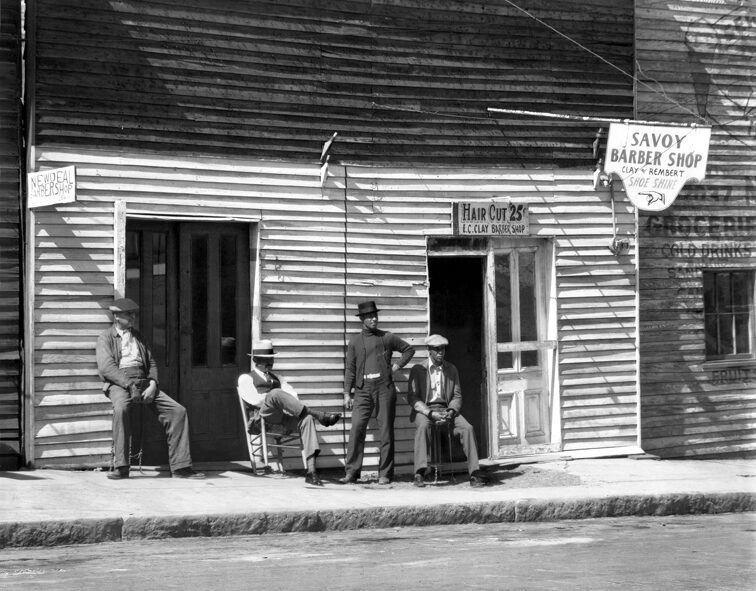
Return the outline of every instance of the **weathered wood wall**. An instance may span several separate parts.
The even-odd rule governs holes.
[[[636,53],[641,83],[638,87],[637,108],[638,118],[713,125],[707,177],[703,183],[687,186],[668,211],[640,216],[640,260],[642,432],[644,450],[666,457],[697,456],[756,451],[756,363],[741,362],[728,365],[705,363],[702,270],[707,269],[756,269],[756,120],[753,95],[756,88],[756,14],[753,3],[736,0],[663,2],[638,0],[636,23]]]
[[[18,467],[21,457],[21,370],[20,359],[22,333],[21,318],[21,276],[22,228],[20,203],[22,154],[21,147],[21,50],[20,2],[0,0],[0,469],[14,469]]]
[[[40,211],[35,227],[35,461],[41,465],[100,465],[108,460],[110,429],[110,404],[99,392],[93,357],[94,338],[108,321],[101,304],[113,291],[113,201],[125,198],[129,211],[227,215],[234,212],[261,217],[262,332],[282,348],[281,372],[290,375],[311,405],[339,406],[345,338],[359,328],[353,314],[357,302],[368,295],[381,301],[383,326],[418,340],[427,332],[425,232],[449,227],[449,200],[509,195],[533,202],[533,228],[556,243],[563,437],[566,450],[636,444],[635,253],[617,258],[608,251],[612,228],[610,197],[591,188],[593,124],[488,117],[486,107],[533,109],[573,114],[631,117],[633,101],[631,72],[633,3],[629,0],[522,0],[539,22],[502,0],[471,2],[388,0],[250,2],[182,0],[97,2],[93,0],[39,0],[33,23],[35,69],[33,138],[39,167],[76,164],[80,203]],[[328,183],[321,192],[317,164],[323,141],[337,131]],[[411,432],[404,407],[399,420],[398,461],[411,462]],[[325,459],[335,465],[342,455],[345,433],[328,432]],[[620,233],[633,233],[633,217],[625,198],[617,198]],[[368,462],[376,459],[371,432]]]
[[[536,21],[503,0],[480,2],[441,2],[437,0],[293,0],[240,2],[231,0],[122,0],[114,3],[95,0],[38,0],[36,27],[36,144],[190,152],[243,154],[255,158],[317,160],[323,141],[337,131],[340,135],[332,155],[342,163],[520,163],[556,165],[592,165],[591,144],[596,127],[572,123],[488,117],[487,107],[505,107],[585,115],[632,116],[632,78],[620,71],[632,72],[632,0],[523,0],[518,3],[547,24]],[[545,24],[574,39],[569,42]],[[589,50],[618,66],[612,67]]]
[[[101,393],[94,360],[95,336],[109,323],[104,307],[114,287],[113,209],[115,200],[126,200],[127,212],[143,214],[170,211],[176,215],[231,214],[261,217],[260,288],[262,337],[272,338],[281,355],[276,365],[312,407],[340,408],[345,342],[360,326],[354,314],[358,301],[372,297],[380,302],[382,326],[406,338],[421,342],[428,330],[425,235],[450,233],[450,200],[507,196],[531,203],[531,233],[555,241],[562,429],[565,450],[602,449],[636,444],[637,431],[635,252],[616,258],[610,251],[612,220],[610,194],[593,190],[589,171],[519,169],[331,167],[326,185],[321,192],[318,166],[253,162],[242,158],[175,157],[79,150],[40,152],[41,167],[77,164],[79,202],[39,212],[36,217],[35,336],[35,463],[40,466],[104,465],[110,457],[110,404]],[[400,403],[397,424],[397,462],[407,465],[412,461],[413,428],[408,421],[408,406]],[[323,467],[340,465],[348,431],[324,431]],[[634,232],[634,215],[628,200],[619,192],[616,203],[618,231],[625,236]],[[366,467],[378,463],[373,430],[368,437]]]

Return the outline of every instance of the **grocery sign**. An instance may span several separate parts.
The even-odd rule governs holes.
[[[660,211],[669,207],[676,198],[685,183],[689,180],[702,181],[705,176],[711,128],[635,124],[629,123],[610,123],[604,167],[604,172],[616,174],[623,182],[626,193],[633,204],[640,210]]]

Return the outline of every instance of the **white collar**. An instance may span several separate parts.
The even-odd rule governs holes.
[[[126,334],[132,334],[131,328],[123,329],[122,330],[119,326],[115,326],[115,329],[117,333],[120,337],[123,337],[125,333]]]

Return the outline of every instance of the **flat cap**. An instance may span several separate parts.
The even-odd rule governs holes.
[[[128,298],[121,298],[116,300],[110,305],[108,309],[112,312],[129,312],[138,311],[139,307],[137,303],[132,300]]]
[[[446,346],[449,344],[448,340],[444,337],[437,334],[428,336],[425,340],[425,344],[430,347],[437,347]]]

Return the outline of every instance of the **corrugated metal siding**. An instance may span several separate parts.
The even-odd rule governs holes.
[[[21,319],[21,257],[22,243],[20,198],[21,144],[21,64],[20,6],[18,2],[0,0],[0,469],[14,469],[18,467],[22,452],[20,448],[21,436],[21,375],[20,356],[22,332]]]
[[[147,149],[175,152],[236,153],[255,158],[317,159],[323,140],[337,130],[341,135],[333,150],[334,159],[347,163],[481,163],[592,164],[590,145],[596,129],[592,125],[564,122],[559,125],[534,119],[488,118],[487,107],[530,109],[573,114],[629,117],[632,113],[632,79],[621,71],[632,72],[632,0],[524,0],[518,3],[533,14],[533,19],[503,0],[480,2],[441,2],[437,0],[382,0],[249,2],[184,0],[98,2],[90,0],[39,0],[37,15],[36,145]]]
[[[618,258],[608,252],[613,224],[608,192],[594,192],[588,172],[506,169],[331,167],[325,188],[319,189],[319,167],[205,158],[184,159],[125,154],[42,152],[40,164],[54,166],[76,163],[80,203],[53,208],[37,216],[36,235],[37,261],[35,327],[37,461],[39,465],[94,465],[106,463],[109,454],[110,404],[100,393],[94,360],[94,338],[109,322],[101,306],[113,289],[113,200],[126,199],[128,212],[146,213],[170,210],[175,214],[198,214],[198,202],[184,197],[201,195],[202,211],[210,213],[232,212],[261,215],[260,282],[263,336],[272,338],[281,355],[276,365],[293,383],[309,406],[340,409],[346,341],[360,326],[353,313],[359,300],[376,299],[382,308],[381,325],[414,342],[428,334],[425,233],[450,233],[450,200],[509,196],[530,202],[532,234],[556,241],[559,350],[564,449],[594,449],[634,444],[637,432],[635,375],[634,252]],[[407,465],[412,462],[413,428],[407,419],[408,408],[402,399],[397,418],[397,462]],[[324,431],[323,466],[338,466],[342,460],[349,422],[343,428]],[[618,230],[625,236],[633,231],[634,217],[627,199],[617,194]],[[373,430],[369,432],[365,467],[378,464]]]
[[[745,369],[733,379],[721,379],[720,368],[705,364],[702,269],[756,269],[756,178],[754,174],[756,142],[752,95],[756,86],[756,15],[753,4],[735,0],[658,2],[643,0],[637,3],[637,58],[642,80],[685,107],[680,107],[639,85],[637,106],[639,118],[702,123],[701,117],[713,125],[706,181],[685,187],[671,208],[659,214],[640,215],[640,262],[642,433],[644,450],[666,457],[706,455],[755,451],[756,447],[756,367],[735,363],[730,367]]]

